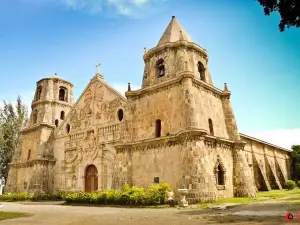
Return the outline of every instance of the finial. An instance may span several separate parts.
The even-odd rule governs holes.
[[[224,83],[224,91],[229,91],[227,85],[227,83]]]
[[[126,91],[131,91],[131,87],[129,82],[128,84],[128,90]]]
[[[56,73],[53,75],[57,76],[57,73]]]
[[[172,16],[172,19],[176,18],[174,17],[176,16]]]
[[[99,74],[100,74],[100,66],[102,64],[98,61],[97,60],[96,69],[96,73]]]
[[[148,53],[147,52],[146,47],[144,47],[144,54]]]

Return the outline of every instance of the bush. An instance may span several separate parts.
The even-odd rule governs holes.
[[[300,179],[297,183],[297,187],[300,188]]]
[[[285,188],[289,190],[291,190],[295,188],[296,186],[296,182],[291,180],[288,180],[285,184]]]
[[[25,193],[17,193],[1,195],[0,197],[0,201],[25,201],[29,200],[33,201],[46,200],[63,200],[69,203],[92,204],[108,204],[115,205],[113,204],[124,205],[145,205],[164,204],[168,193],[170,190],[170,186],[166,183],[162,183],[155,185],[151,185],[146,192],[144,188],[134,187],[136,186],[131,187],[127,184],[123,186],[123,191],[115,190],[107,190],[96,192],[91,193],[83,192],[60,192],[56,194],[40,194],[36,195]]]

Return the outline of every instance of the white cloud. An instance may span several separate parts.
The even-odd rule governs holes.
[[[125,96],[125,93],[128,89],[128,84],[126,83],[114,83],[110,85],[119,92],[124,96]],[[130,84],[131,88],[132,91],[140,89],[140,85],[132,84]]]
[[[31,4],[47,5],[48,4],[63,6],[69,9],[74,10],[82,10],[94,13],[102,11],[108,9],[113,9],[117,14],[127,16],[134,16],[141,13],[147,6],[152,6],[156,5],[156,7],[163,2],[170,1],[168,0],[20,0],[23,2]]]
[[[292,144],[293,145],[300,145],[300,128],[295,128],[297,129],[283,129],[267,131],[259,132],[245,133],[245,134],[259,139],[270,143],[284,148],[291,149]]]

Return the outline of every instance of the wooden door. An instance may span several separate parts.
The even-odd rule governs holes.
[[[85,191],[88,192],[94,192],[98,190],[98,173],[97,168],[93,165],[89,165],[86,170],[85,183]]]

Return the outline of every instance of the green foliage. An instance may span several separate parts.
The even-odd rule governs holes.
[[[292,148],[293,151],[291,152],[292,166],[292,170],[293,180],[297,180],[296,181],[300,180],[300,145],[293,145]]]
[[[28,193],[10,193],[12,194],[8,194],[0,195],[0,201],[12,201],[10,202],[17,201],[39,201],[46,200],[51,201],[58,200],[62,200],[62,194],[40,194],[36,195]]]
[[[0,110],[0,172],[6,179],[8,174],[8,163],[10,163],[14,154],[15,149],[18,147],[19,133],[20,128],[24,126],[27,122],[28,114],[27,107],[23,103],[19,95],[18,97],[16,105],[9,102],[3,102],[3,106]]]
[[[300,188],[300,179],[297,183],[297,187]]]
[[[296,182],[291,180],[288,180],[285,184],[285,188],[289,190],[293,190],[296,186]]]
[[[262,7],[263,5],[265,15],[269,16],[272,12],[277,12],[280,14],[281,20],[279,24],[279,29],[281,32],[285,30],[285,28],[294,27],[300,27],[300,1],[298,0],[258,0],[258,1]]]
[[[136,186],[131,187],[127,184],[123,186],[123,191],[115,190],[107,190],[96,192],[91,193],[83,192],[63,192],[56,194],[42,194],[36,195],[25,193],[17,193],[1,195],[0,197],[0,201],[24,201],[31,200],[29,201],[52,200],[63,200],[69,203],[92,204],[98,204],[121,205],[145,205],[164,204],[168,193],[170,190],[170,186],[166,183],[162,183],[155,185],[151,185],[146,192],[144,188],[134,187]]]

